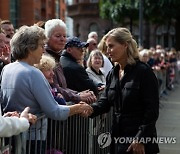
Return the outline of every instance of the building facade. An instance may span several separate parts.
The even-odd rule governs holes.
[[[73,20],[74,24],[73,25],[73,29],[74,35],[79,37],[83,40],[87,40],[87,36],[90,31],[97,31],[99,36],[100,40],[104,34],[109,30],[115,27],[120,26],[126,27],[130,29],[130,22],[126,22],[122,24],[115,25],[109,20],[104,20],[99,17],[99,0],[71,0],[72,1],[71,3],[67,5],[68,16],[70,16]],[[155,47],[158,44],[163,45],[161,46],[169,48],[174,47],[174,46],[176,42],[175,38],[176,32],[174,23],[172,21],[171,25],[158,25],[152,24],[144,20],[143,25],[143,32],[142,43],[145,48]],[[139,38],[139,27],[137,22],[135,22],[132,27],[132,33],[137,42],[138,42]]]
[[[92,31],[96,31],[98,34],[99,39],[112,27],[111,22],[112,21],[101,19],[99,15],[99,0],[72,0],[72,2],[68,4],[67,2],[67,10],[68,14],[67,15],[73,19],[73,32],[74,36],[80,37],[81,40],[86,41],[87,39],[88,33]]]
[[[0,0],[0,19],[4,20],[8,19],[12,22],[15,28],[17,28],[23,25],[32,25],[40,21],[46,21],[55,18],[59,18],[66,22],[68,29],[68,36],[72,36],[72,35],[80,37],[81,40],[86,41],[89,32],[93,31],[97,32],[100,40],[105,33],[114,27],[121,26],[126,27],[130,29],[128,21],[125,25],[117,25],[113,24],[111,20],[105,20],[99,17],[99,0]],[[159,44],[165,47],[172,48],[176,43],[176,34],[175,23],[173,22],[169,25],[153,25],[145,21],[143,23],[143,46],[146,48]],[[139,27],[137,23],[133,23],[132,33],[138,43],[139,36]]]
[[[59,18],[65,21],[65,19],[66,5],[65,0],[0,0],[0,18],[3,20],[10,20],[16,28],[17,28],[23,25],[33,25],[33,24],[38,22],[39,21],[45,21],[49,19],[55,18]]]

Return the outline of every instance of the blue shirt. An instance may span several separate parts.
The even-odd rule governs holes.
[[[2,93],[1,93],[3,100],[3,105],[5,112],[10,111],[23,111],[24,108],[28,106],[30,107],[30,112],[34,114],[39,114],[44,113],[46,116],[55,120],[64,120],[68,118],[70,110],[68,106],[63,106],[58,104],[55,100],[50,90],[50,86],[46,79],[40,70],[24,62],[16,62],[6,65],[3,69],[2,74],[1,89]]]

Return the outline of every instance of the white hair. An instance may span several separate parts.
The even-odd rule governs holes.
[[[149,50],[148,49],[144,49],[138,53],[142,56],[144,56],[144,54],[150,55],[149,54]]]
[[[60,19],[50,19],[52,20],[48,20],[45,24],[45,34],[48,39],[52,34],[52,31],[58,26],[64,28],[66,32],[66,30],[67,28],[65,23]]]
[[[93,38],[91,37],[95,35],[98,36],[97,32],[93,31],[88,34],[88,38]]]

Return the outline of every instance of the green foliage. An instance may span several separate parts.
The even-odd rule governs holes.
[[[138,3],[133,0],[117,0],[113,1],[113,3],[109,0],[101,0],[100,9],[100,15],[101,17],[106,19],[110,19],[116,22],[121,22],[126,18],[130,18],[137,19],[138,15]]]
[[[115,22],[117,22],[119,23],[124,21],[124,19],[129,18],[134,20],[138,20],[139,16],[139,4],[140,0],[101,0],[100,3],[100,16],[103,18],[110,19]],[[164,23],[168,22],[172,19],[176,19],[180,18],[180,10],[179,12],[180,4],[180,0],[144,0],[143,10],[144,10],[143,14],[145,19],[156,23]]]
[[[178,10],[180,6],[180,1],[178,0],[145,0],[144,7],[144,14],[145,18],[151,20],[152,22],[159,23],[165,23],[171,20],[172,19],[177,19],[180,14],[179,10]]]

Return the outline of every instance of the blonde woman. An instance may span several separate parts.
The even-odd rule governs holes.
[[[92,117],[105,113],[109,111],[112,106],[113,108],[113,116],[112,137],[121,138],[125,139],[124,143],[111,143],[111,154],[124,154],[128,153],[137,154],[154,154],[160,152],[157,144],[152,141],[157,137],[156,129],[155,125],[159,114],[159,104],[158,83],[157,79],[151,68],[146,64],[139,60],[139,53],[136,42],[130,32],[127,28],[115,28],[110,31],[106,34],[104,38],[107,48],[107,52],[112,61],[113,62],[117,62],[117,64],[110,72],[107,77],[105,90],[102,94],[97,102],[91,105],[93,108],[93,112]]]

